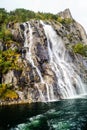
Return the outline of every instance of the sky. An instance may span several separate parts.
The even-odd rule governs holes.
[[[17,8],[23,8],[31,10],[37,12],[39,11],[44,12],[48,12],[56,14],[61,11],[62,11],[67,8],[69,8],[74,19],[77,21],[85,28],[85,29],[87,33],[87,0],[0,0],[0,8],[5,8],[7,11],[14,10]]]

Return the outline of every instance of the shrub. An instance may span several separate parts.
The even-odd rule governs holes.
[[[18,94],[13,90],[11,90],[7,89],[3,96],[1,97],[6,100],[7,99],[12,99],[10,100],[18,99]]]
[[[11,86],[10,84],[0,84],[0,99],[6,99],[4,100],[8,99],[12,99],[10,100],[17,99],[18,99],[18,95],[14,90],[10,90]]]
[[[78,43],[74,45],[73,48],[74,53],[77,53],[82,55],[83,56],[87,57],[87,45],[85,45],[82,43]]]
[[[0,51],[0,69],[1,73],[6,73],[8,71],[12,69],[16,69],[16,70],[20,69],[20,68],[19,64],[17,64],[19,56],[21,55],[17,53],[16,50],[9,49],[5,51]]]
[[[63,22],[66,24],[70,24],[74,21],[73,20],[69,18],[65,18]]]
[[[62,17],[58,17],[57,21],[61,23],[63,22],[63,18]]]
[[[73,34],[73,33],[69,33],[71,34],[67,34],[66,36],[70,42],[71,40],[72,42]]]
[[[5,29],[7,30],[4,30],[4,35],[5,41],[8,41],[12,39],[12,34],[10,30],[9,29]]]
[[[70,24],[74,21],[72,19],[68,18],[63,18],[59,16],[57,20],[59,22],[62,24]]]

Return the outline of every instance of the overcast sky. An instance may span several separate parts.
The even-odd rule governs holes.
[[[0,8],[4,8],[9,11],[12,10],[16,9],[17,8],[23,8],[35,11],[35,12],[39,11],[55,13],[55,14],[59,12],[65,10],[63,9],[69,8],[71,12],[74,19],[83,25],[87,33],[87,0],[0,0]]]

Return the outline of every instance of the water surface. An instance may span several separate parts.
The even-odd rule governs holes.
[[[87,130],[87,99],[67,99],[69,100],[64,100],[56,102],[44,103],[36,103],[32,104],[20,105],[6,106],[0,107],[0,130]]]

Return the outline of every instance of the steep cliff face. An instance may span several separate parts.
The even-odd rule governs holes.
[[[0,50],[6,50],[10,48],[14,50],[16,49],[17,55],[18,56],[12,57],[14,60],[14,62],[18,66],[15,68],[10,67],[10,69],[4,73],[1,73],[0,77],[0,81],[2,84],[2,88],[0,88],[0,93],[1,103],[4,103],[4,101],[9,102],[21,102],[19,101],[26,102],[47,101],[70,97],[71,93],[73,97],[74,95],[72,94],[81,94],[81,91],[83,91],[83,86],[82,84],[81,86],[82,81],[85,87],[87,84],[87,50],[84,51],[86,51],[86,55],[85,56],[80,54],[80,53],[75,51],[76,44],[80,44],[87,47],[87,36],[85,31],[82,26],[73,19],[69,10],[68,9],[63,12],[59,13],[58,16],[60,16],[61,20],[57,21],[43,21],[43,22],[39,20],[31,20],[25,23],[17,24],[16,25],[12,27],[10,24],[9,28],[11,29],[13,37],[14,40],[20,44],[12,44],[8,46],[10,47],[2,45],[2,42],[0,42]],[[9,91],[10,90],[12,95],[10,97]],[[69,92],[68,89],[73,89]],[[69,71],[68,72],[67,67],[69,67]],[[70,69],[72,73],[68,74],[70,71]],[[80,91],[79,87],[82,87]],[[77,78],[74,77],[75,74]],[[71,81],[73,83],[68,83]],[[65,69],[65,73],[63,72]],[[54,46],[53,44],[54,41]],[[74,92],[71,91],[76,91]]]

